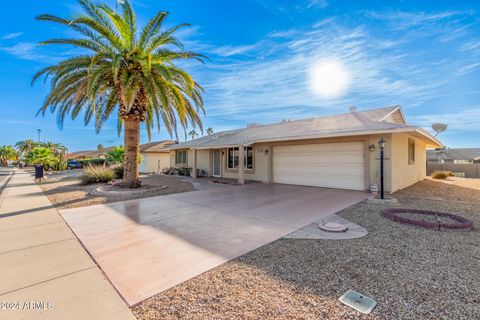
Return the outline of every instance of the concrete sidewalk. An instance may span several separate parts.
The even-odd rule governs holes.
[[[0,319],[32,319],[65,320],[88,319],[111,320],[135,319],[128,308],[62,219],[38,186],[32,182],[31,175],[22,170],[15,169],[15,173],[3,192],[3,202],[0,208]]]

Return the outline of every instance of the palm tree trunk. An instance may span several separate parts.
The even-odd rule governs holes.
[[[125,152],[124,157],[124,172],[122,186],[130,188],[137,188],[141,186],[141,182],[138,178],[138,157],[139,153],[140,133],[140,120],[133,117],[124,117],[124,148]]]

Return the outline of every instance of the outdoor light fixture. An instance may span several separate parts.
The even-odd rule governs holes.
[[[374,152],[375,150],[375,146],[376,145],[373,144],[369,145],[369,150],[370,152]]]
[[[380,198],[383,199],[384,199],[384,150],[386,143],[382,136],[381,139],[378,143],[380,150]]]

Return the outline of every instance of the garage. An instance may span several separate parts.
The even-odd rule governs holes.
[[[357,190],[365,190],[365,159],[364,142],[344,142],[342,143],[335,143],[313,144],[273,146],[273,182],[277,183],[321,187]]]

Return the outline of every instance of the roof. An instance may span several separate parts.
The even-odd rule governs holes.
[[[444,150],[444,156],[442,156],[442,159],[447,160],[475,160],[480,159],[480,148],[449,148]],[[438,160],[439,155],[438,151],[431,149],[433,150],[427,150],[427,160]]]
[[[177,141],[171,140],[163,140],[165,141],[155,142],[153,143],[140,145],[140,152],[143,153],[158,153],[167,152],[170,150],[166,147],[179,143]]]
[[[114,147],[107,147],[103,148],[94,150],[79,151],[73,152],[68,154],[67,157],[71,159],[80,158],[97,158],[105,155],[109,152],[113,150]],[[158,141],[139,145],[140,152],[168,152],[168,150],[162,151],[158,151],[177,142],[172,140],[161,140],[163,141]]]
[[[172,146],[170,149],[192,148],[197,149],[202,149],[237,146],[263,142],[283,141],[359,135],[376,134],[399,132],[414,132],[426,140],[428,145],[432,147],[442,147],[442,143],[420,127],[407,125],[406,123],[390,122],[385,120],[393,113],[397,111],[403,116],[400,105],[389,107],[358,111],[355,109],[348,113],[289,121],[266,125],[254,125],[244,128],[216,133]]]

